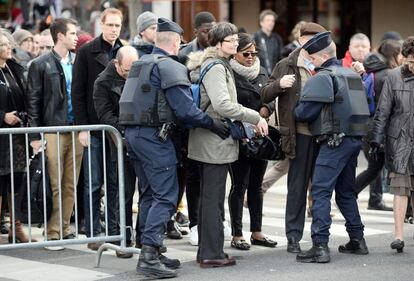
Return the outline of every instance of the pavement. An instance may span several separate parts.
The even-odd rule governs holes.
[[[332,203],[332,222],[330,243],[331,255],[331,264],[303,264],[295,262],[295,255],[286,252],[286,239],[284,235],[284,218],[286,191],[286,177],[282,177],[265,195],[264,202],[263,232],[279,244],[273,249],[253,245],[249,251],[240,251],[230,247],[230,241],[225,241],[225,251],[237,258],[237,265],[227,268],[201,269],[195,261],[197,247],[190,245],[188,235],[181,240],[165,240],[168,251],[166,255],[171,258],[179,258],[183,264],[179,271],[179,277],[171,280],[213,280],[218,281],[241,280],[270,280],[287,281],[294,280],[365,281],[404,281],[413,280],[414,250],[414,225],[404,224],[405,239],[406,245],[402,254],[398,254],[388,246],[393,239],[393,212],[367,210],[368,191],[362,191],[358,201],[361,215],[365,228],[365,236],[370,252],[368,256],[359,256],[342,254],[337,251],[338,246],[348,241],[343,217]],[[124,280],[140,280],[144,277],[135,273],[138,256],[136,255],[131,259],[118,259],[112,250],[104,252],[100,268],[94,268],[96,254],[84,245],[70,245],[63,251],[50,251],[43,249],[30,249],[8,250],[0,250],[0,281],[82,281],[103,280],[107,281]],[[311,218],[306,218],[305,231],[301,246],[304,251],[311,247],[310,228]],[[243,220],[246,239],[250,238],[248,209],[244,209]],[[366,168],[366,160],[361,156],[357,173]],[[392,194],[383,194],[386,204],[392,207]],[[41,238],[41,229],[33,229],[36,238]],[[7,243],[7,235],[0,235],[0,243]],[[226,203],[226,213],[228,221],[228,207]]]

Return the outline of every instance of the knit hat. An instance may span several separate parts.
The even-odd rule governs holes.
[[[32,38],[33,40],[33,34],[30,32],[24,29],[19,29],[15,31],[14,31],[12,35],[14,39],[19,46],[21,45],[23,41],[29,38]]]
[[[305,25],[304,23],[300,29],[300,36],[310,35],[314,35],[321,32],[326,32],[327,30],[322,26],[316,23],[312,22],[306,22]]]
[[[387,40],[394,40],[399,41],[403,40],[402,36],[398,32],[394,31],[388,31],[384,33],[382,38],[381,41],[381,42]]]
[[[195,15],[194,24],[195,28],[197,28],[199,27],[203,24],[210,24],[216,21],[216,20],[213,14],[209,13],[211,12],[203,11],[205,12],[201,12]]]
[[[157,20],[158,18],[154,13],[147,11],[138,16],[136,24],[137,24],[138,34],[139,34],[144,31],[149,27],[152,25],[157,24]]]
[[[85,44],[92,40],[94,38],[88,33],[84,33],[78,36],[78,40],[75,48],[75,52],[77,52],[79,48],[83,46]]]

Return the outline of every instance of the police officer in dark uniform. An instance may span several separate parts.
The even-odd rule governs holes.
[[[177,24],[164,18],[159,18],[155,45],[152,54],[143,56],[140,60],[134,63],[127,80],[120,101],[120,123],[126,126],[125,135],[129,154],[140,182],[140,199],[139,216],[142,247],[137,266],[137,272],[158,278],[168,278],[177,276],[175,269],[180,266],[179,260],[171,260],[160,254],[159,249],[162,245],[167,222],[175,212],[178,194],[177,167],[176,153],[173,142],[170,136],[178,119],[185,125],[209,129],[224,139],[229,136],[229,127],[220,120],[213,119],[196,107],[192,100],[186,67],[177,61],[177,56],[180,44],[180,36],[184,30]]]
[[[369,116],[368,106],[361,78],[352,70],[343,68],[336,59],[336,47],[330,36],[330,32],[322,32],[317,34],[302,47],[308,52],[313,63],[317,68],[317,74],[309,79],[305,84],[299,104],[295,110],[296,121],[309,122],[311,132],[320,144],[320,150],[316,160],[311,190],[313,199],[311,234],[313,246],[310,250],[298,254],[296,260],[300,262],[309,262],[326,263],[330,261],[330,257],[328,245],[329,237],[329,229],[332,221],[330,215],[331,207],[330,202],[334,189],[336,194],[335,201],[346,221],[345,227],[351,240],[346,244],[339,246],[339,252],[344,253],[364,255],[369,253],[364,238],[364,226],[361,221],[357,203],[354,193],[354,186],[356,165],[361,146],[361,138],[366,132],[366,128]]]

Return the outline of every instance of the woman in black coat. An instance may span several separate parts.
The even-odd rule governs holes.
[[[367,56],[364,61],[364,66],[367,73],[363,75],[373,75],[374,79],[373,87],[375,95],[374,99],[376,107],[380,97],[384,82],[388,75],[389,71],[401,65],[401,48],[402,44],[398,41],[392,40],[384,40],[378,48],[378,53],[372,53]],[[364,153],[368,160],[368,167],[356,177],[355,184],[355,195],[357,196],[365,187],[371,183],[370,191],[370,195],[368,203],[368,209],[385,210],[392,211],[392,209],[386,206],[382,199],[382,187],[381,176],[384,165],[384,152],[379,153],[377,159],[373,160],[368,157],[369,143],[372,137],[372,133],[369,131],[363,142],[362,146]]]
[[[233,238],[231,242],[231,247],[242,250],[247,250],[251,247],[244,239],[242,231],[242,219],[244,195],[247,189],[247,202],[250,214],[250,230],[252,234],[250,238],[250,242],[255,245],[259,245],[269,247],[275,247],[277,243],[265,237],[261,232],[262,222],[263,196],[261,187],[264,175],[267,165],[267,161],[254,159],[248,157],[239,152],[239,157],[237,161],[231,164],[230,172],[233,180],[231,190],[229,196],[229,205],[231,220]],[[260,89],[266,82],[268,78],[265,69],[260,64],[254,41],[251,36],[245,33],[239,33],[239,45],[237,49],[237,53],[230,62],[233,71],[236,84],[238,102],[244,106],[250,108],[259,112],[262,117],[268,118],[272,111],[270,106],[261,102]]]
[[[390,191],[394,196],[394,240],[390,246],[398,252],[402,252],[404,247],[404,233],[403,229],[405,213],[407,206],[408,198],[414,190],[414,151],[413,147],[414,133],[414,94],[414,36],[407,38],[404,42],[402,48],[402,54],[405,58],[405,64],[390,71],[385,81],[377,109],[374,117],[370,152],[372,156],[378,156],[378,152],[381,148],[385,148],[385,165],[389,172],[390,187]]]
[[[12,53],[11,42],[4,34],[0,32],[0,128],[9,128],[26,126],[25,90],[24,68],[12,58]],[[11,188],[11,173],[13,172],[15,198],[20,193],[23,179],[23,175],[26,165],[26,148],[24,135],[13,135],[12,141],[13,149],[13,171],[10,164],[11,157],[9,135],[0,135],[0,197],[4,190],[7,190],[9,201],[9,208],[12,207],[10,196]],[[24,231],[23,226],[19,219],[20,207],[14,199],[15,218],[15,238],[16,242],[28,242],[29,238]],[[9,243],[13,242],[13,234],[12,227],[9,232]],[[0,198],[0,213],[1,211],[1,196]]]

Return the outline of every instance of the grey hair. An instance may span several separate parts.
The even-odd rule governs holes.
[[[358,41],[368,41],[370,44],[370,40],[367,35],[366,35],[362,33],[357,33],[353,35],[350,39],[350,43],[355,40]]]
[[[51,32],[50,29],[46,29],[44,30],[39,34],[42,36],[51,36]]]
[[[11,45],[11,48],[14,49],[18,46],[13,37],[11,33],[8,29],[4,28],[0,28],[0,36],[2,36],[6,37]]]
[[[180,35],[178,33],[174,32],[158,32],[156,33],[155,44],[156,46],[170,44],[179,38],[180,38]]]

